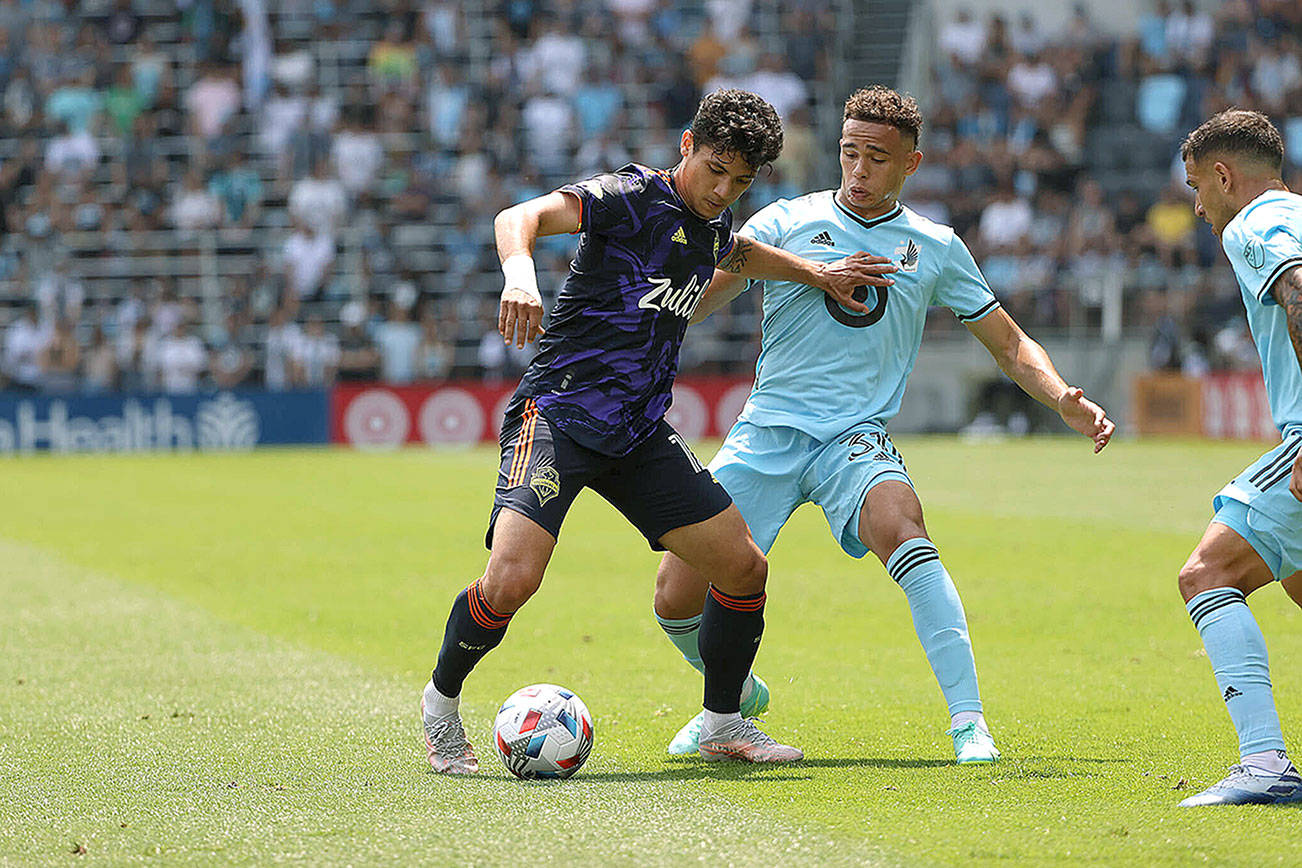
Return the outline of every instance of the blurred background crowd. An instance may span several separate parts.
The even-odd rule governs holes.
[[[679,137],[701,95],[723,85],[755,90],[775,105],[787,126],[784,156],[740,201],[737,222],[777,198],[835,186],[840,103],[857,86],[903,83],[857,64],[851,40],[893,15],[912,36],[924,74],[909,83],[925,105],[924,164],[904,190],[907,205],[958,228],[999,297],[1031,332],[1144,330],[1151,367],[1191,373],[1256,364],[1234,281],[1209,230],[1195,219],[1177,151],[1181,136],[1210,113],[1233,104],[1267,111],[1285,133],[1291,187],[1302,188],[1302,5],[1290,0],[1235,0],[1218,5],[1157,2],[1120,35],[1099,27],[1085,7],[1052,29],[1027,12],[1011,18],[961,9],[928,17],[927,4],[749,0],[0,0],[0,385],[11,390],[80,391],[322,386],[339,379],[407,382],[459,377],[499,379],[518,375],[529,355],[503,346],[494,329],[501,279],[492,242],[492,216],[502,207],[629,161],[672,167]],[[750,293],[688,336],[683,371],[744,373],[754,362],[760,310]],[[559,288],[576,239],[543,239],[535,256],[546,296]],[[936,340],[960,328],[946,311],[927,324]]]

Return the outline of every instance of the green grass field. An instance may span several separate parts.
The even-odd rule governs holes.
[[[576,503],[542,591],[513,621],[505,643],[468,680],[462,708],[487,773],[471,779],[437,777],[425,766],[416,709],[453,595],[483,569],[482,535],[495,471],[496,453],[269,451],[249,456],[38,457],[4,462],[0,483],[0,863],[406,864],[675,864],[1096,865],[1297,864],[1298,812],[1287,807],[1178,811],[1176,801],[1222,776],[1237,746],[1200,643],[1176,593],[1175,575],[1207,522],[1211,493],[1262,451],[1254,444],[1117,442],[1096,457],[1082,439],[964,444],[952,438],[900,438],[937,542],[967,606],[988,717],[1006,758],[987,768],[954,767],[942,700],[913,633],[905,600],[877,562],[844,557],[814,507],[800,509],[772,552],[766,632],[757,667],[774,688],[767,729],[805,749],[807,761],[785,768],[724,767],[664,755],[664,743],[699,706],[700,682],[661,634],[649,612],[656,557],[612,509],[588,492]],[[544,679],[577,689],[596,717],[597,743],[587,767],[567,783],[523,783],[507,776],[487,739],[496,705],[517,687]],[[1296,746],[1302,718],[1302,613],[1275,587],[1252,598],[1271,650],[1281,717]]]

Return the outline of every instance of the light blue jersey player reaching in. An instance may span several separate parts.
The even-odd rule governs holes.
[[[755,385],[743,412],[709,467],[737,504],[761,550],[767,552],[792,512],[805,501],[821,505],[835,540],[853,558],[873,552],[907,597],[916,631],[947,704],[958,763],[992,762],[1000,756],[983,715],[972,648],[961,600],[924,525],[921,504],[884,425],[896,414],[921,342],[929,306],[948,306],[985,345],[1003,371],[1030,395],[1058,412],[1069,426],[1094,440],[1095,453],[1107,444],[1115,428],[1102,409],[1061,378],[1046,353],[1002,309],[966,247],[951,228],[932,222],[898,203],[903,182],[918,168],[921,115],[915,100],[879,86],[858,91],[846,102],[840,146],[841,187],[771,204],[756,214],[739,233],[815,260],[834,261],[860,249],[891,257],[897,268],[890,287],[862,287],[853,311],[812,287],[790,282],[764,282],[762,340]],[[654,608],[662,627],[690,664],[701,669],[696,636],[708,580],[670,554],[661,561]],[[744,291],[748,283],[718,270],[693,319],[700,320]],[[768,706],[769,690],[752,672],[743,688],[742,715],[761,714]],[[699,715],[680,730],[669,746],[670,754],[694,753],[703,715]]]
[[[1302,778],[1287,755],[1272,691],[1265,640],[1244,598],[1257,589],[1279,579],[1288,595],[1302,607],[1302,196],[1289,192],[1281,179],[1284,146],[1279,132],[1262,113],[1233,109],[1215,115],[1190,134],[1182,145],[1188,184],[1196,191],[1195,210],[1219,236],[1241,290],[1249,325],[1261,359],[1269,406],[1283,440],[1215,495],[1213,520],[1179,575],[1179,588],[1202,639],[1220,691],[1238,735],[1241,759],[1220,782],[1180,803],[1184,806],[1302,802]]]

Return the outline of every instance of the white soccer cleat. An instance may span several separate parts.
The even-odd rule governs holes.
[[[703,725],[699,740],[699,755],[708,761],[736,760],[755,763],[780,763],[797,761],[803,759],[803,752],[797,748],[780,744],[758,728],[753,719],[739,718],[715,732],[708,732]]]
[[[479,763],[472,746],[466,738],[459,712],[432,718],[425,715],[425,705],[422,698],[421,709],[427,757],[434,771],[449,774],[473,774],[479,770]]]
[[[1178,804],[1182,807],[1190,807],[1220,805],[1266,804],[1302,802],[1302,776],[1291,762],[1284,771],[1276,773],[1250,768],[1240,764],[1233,765],[1225,778],[1203,791],[1187,798]]]
[[[671,755],[688,755],[698,753],[699,737],[704,721],[704,709],[679,730],[670,742],[667,752]],[[749,695],[744,698],[740,706],[740,712],[743,718],[751,718],[761,716],[768,710],[770,702],[770,692],[766,683],[757,675],[752,675],[753,687]]]
[[[962,725],[948,730],[947,734],[952,735],[957,764],[980,764],[996,762],[1001,755],[988,731],[978,726],[975,721],[970,721]]]

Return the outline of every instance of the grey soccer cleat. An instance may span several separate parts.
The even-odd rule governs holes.
[[[428,759],[434,771],[451,774],[471,774],[478,771],[479,765],[472,746],[467,740],[459,712],[433,718],[426,716],[424,700],[421,705],[425,744]]]

